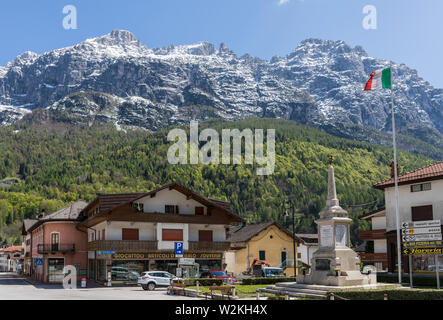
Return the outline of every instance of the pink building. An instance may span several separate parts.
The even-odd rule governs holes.
[[[85,231],[77,228],[78,219],[80,211],[88,204],[81,200],[70,205],[51,214],[40,216],[38,220],[25,232],[30,235],[30,252],[29,257],[31,261],[31,276],[43,282],[50,282],[61,283],[63,279],[63,268],[68,265],[76,266],[78,281],[81,277],[86,276],[87,268],[87,235]]]

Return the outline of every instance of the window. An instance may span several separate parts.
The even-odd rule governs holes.
[[[139,229],[122,228],[122,240],[139,240]]]
[[[259,260],[266,260],[266,256],[265,251],[259,251]]]
[[[211,230],[199,230],[199,241],[201,242],[203,241],[208,242],[212,242],[213,240],[213,231]]]
[[[195,215],[204,215],[204,207],[198,206],[200,207],[195,207]]]
[[[59,241],[60,237],[59,233],[54,233],[56,232],[52,233],[51,234],[51,250],[53,251],[57,251],[59,247]]]
[[[162,229],[162,240],[165,241],[183,241],[183,230],[181,229]]]
[[[103,229],[102,232],[102,240],[105,240],[105,229]]]
[[[431,205],[426,205],[428,206],[423,206],[411,207],[412,213],[412,221],[418,221],[429,220],[433,220],[433,206]]]
[[[421,184],[411,185],[411,192],[414,192],[427,191],[431,190],[431,183],[425,183]]]
[[[165,213],[170,214],[178,214],[179,212],[179,208],[177,204],[177,206],[175,205],[165,205]]]

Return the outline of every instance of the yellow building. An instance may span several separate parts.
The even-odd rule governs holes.
[[[284,269],[286,276],[294,275],[293,263],[294,259],[293,240],[292,233],[278,223],[270,222],[269,223],[251,224],[231,228],[229,237],[227,240],[231,242],[230,250],[225,253],[226,271],[236,275],[240,275],[244,272],[248,271],[255,259],[264,261],[272,267],[280,267]],[[297,248],[301,240],[296,237]],[[297,254],[299,260],[301,254]]]

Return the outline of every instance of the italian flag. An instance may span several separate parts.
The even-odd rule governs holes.
[[[381,69],[374,71],[371,73],[370,78],[366,84],[364,91],[371,90],[375,90],[385,88],[391,88],[391,68],[384,68],[386,69]]]

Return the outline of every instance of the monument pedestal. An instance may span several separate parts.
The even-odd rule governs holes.
[[[326,202],[326,207],[319,213],[320,219],[314,221],[318,224],[319,242],[319,248],[313,255],[311,262],[311,273],[307,275],[297,275],[297,283],[322,285],[331,286],[355,286],[372,284],[376,284],[376,278],[360,273],[360,259],[356,252],[349,247],[350,239],[350,224],[352,220],[348,218],[347,211],[340,207],[336,192],[334,170],[331,164],[328,174],[328,198]]]

